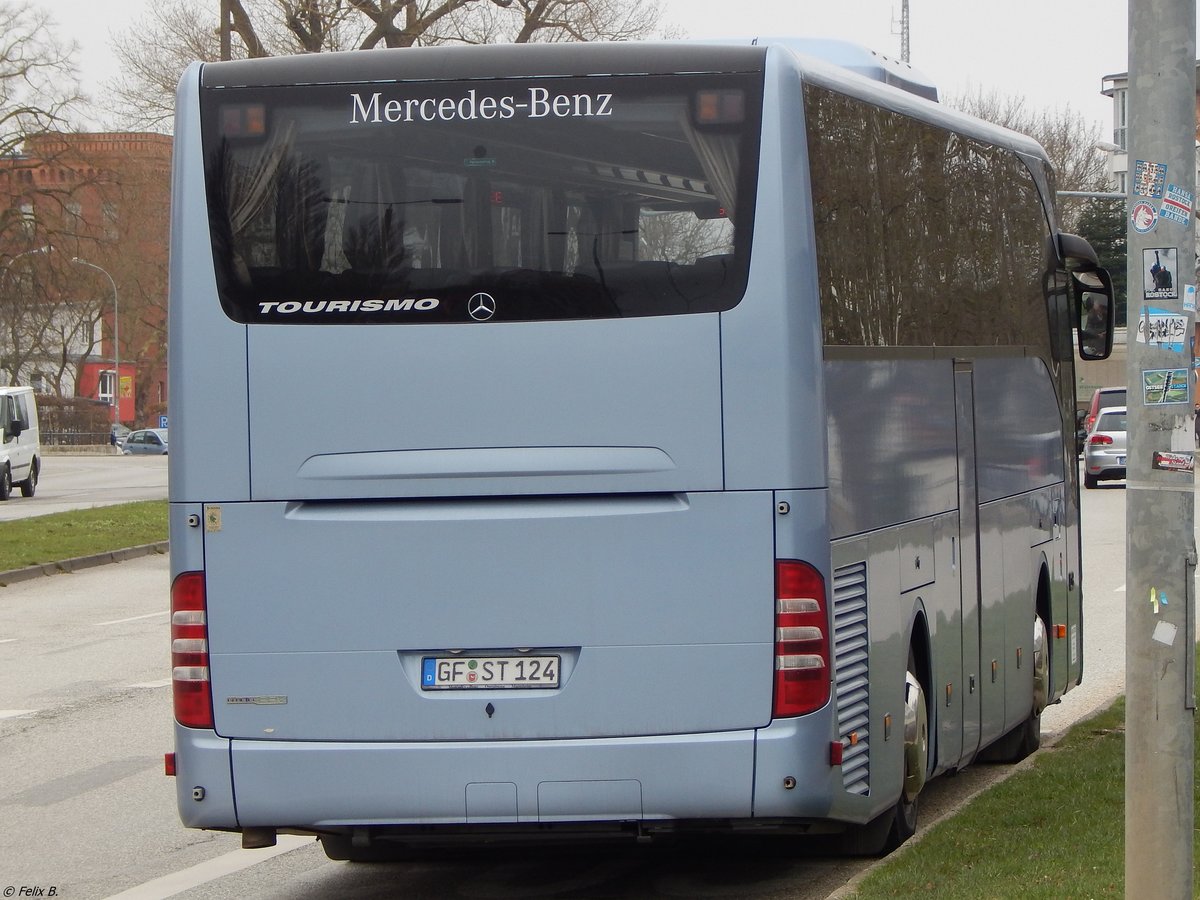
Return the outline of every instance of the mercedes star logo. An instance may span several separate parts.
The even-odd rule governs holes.
[[[469,300],[467,305],[469,316],[478,321],[486,321],[493,317],[496,311],[496,301],[489,293],[475,293]]]

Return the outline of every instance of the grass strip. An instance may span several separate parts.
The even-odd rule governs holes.
[[[166,500],[146,501],[55,513],[0,523],[0,572],[8,571],[167,540],[168,530],[168,506]]]
[[[1109,709],[1073,727],[1056,746],[1040,752],[1033,764],[983,793],[959,813],[939,823],[913,845],[879,867],[862,881],[853,897],[864,899],[930,895],[942,900],[958,898],[1077,898],[1124,897],[1124,807],[1125,701],[1122,697]]]

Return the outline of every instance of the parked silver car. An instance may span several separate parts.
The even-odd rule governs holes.
[[[158,455],[166,455],[168,451],[168,429],[153,428],[133,431],[125,439],[121,445],[122,451],[125,455],[145,454]]]
[[[1101,409],[1094,425],[1088,435],[1084,450],[1084,486],[1089,489],[1097,487],[1099,480],[1126,479],[1127,434],[1126,406]]]

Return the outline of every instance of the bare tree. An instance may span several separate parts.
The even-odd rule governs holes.
[[[71,187],[63,182],[46,182],[35,177],[34,168],[26,164],[23,153],[29,141],[66,128],[82,97],[72,59],[77,47],[58,41],[47,15],[25,3],[0,2],[0,194],[4,195],[0,203],[0,365],[7,380],[15,381],[33,356],[62,358],[64,345],[54,335],[73,342],[79,332],[79,311],[59,303],[56,279],[45,252],[70,225],[63,213],[71,207]]]
[[[155,6],[152,14],[135,30],[126,31],[114,40],[114,53],[120,61],[123,74],[110,88],[114,113],[128,129],[169,132],[174,112],[175,90],[182,72],[193,60],[214,60],[220,57],[220,39],[211,17],[198,14],[194,3],[189,0],[167,0]]]
[[[460,44],[611,40],[626,40],[649,36],[657,26],[661,15],[659,0],[224,0],[230,15],[231,55],[238,59],[308,52]],[[120,35],[114,47],[124,73],[111,87],[114,117],[130,128],[166,131],[170,128],[175,88],[183,69],[193,60],[214,61],[222,55],[217,0],[167,0],[154,8],[151,19]]]
[[[102,301],[92,297],[81,297],[66,289],[60,260],[51,260],[51,254],[34,252],[15,257],[0,277],[4,301],[0,305],[0,360],[10,384],[23,383],[35,370],[47,380],[43,390],[56,394],[71,394],[77,379],[79,362],[96,348]]]
[[[1097,145],[1100,139],[1099,125],[1088,123],[1084,117],[1069,106],[1062,109],[1031,110],[1023,98],[980,91],[974,94],[950,97],[945,100],[946,104],[967,113],[1032,137],[1045,148],[1056,173],[1058,191],[1108,191],[1104,152]],[[1060,202],[1060,215],[1064,229],[1073,231],[1085,206],[1072,202]]]
[[[66,129],[72,114],[83,99],[72,60],[77,48],[74,44],[61,44],[55,36],[47,15],[25,3],[12,3],[0,1],[0,160],[17,157],[29,136]],[[46,188],[9,179],[10,202],[0,207],[0,241],[11,242],[14,234],[28,238],[31,225],[28,214],[29,202],[22,203],[19,198],[35,192],[46,192]],[[0,266],[5,259],[0,249]],[[30,248],[18,247],[15,253]]]
[[[81,98],[77,73],[72,62],[77,45],[60,43],[54,34],[47,14],[24,3],[0,2],[0,155],[10,155],[20,146],[26,135],[65,127],[71,111]]]

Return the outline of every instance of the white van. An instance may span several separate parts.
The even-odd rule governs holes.
[[[32,497],[35,492],[40,470],[40,441],[36,403],[32,387],[0,387],[0,428],[2,435],[0,446],[0,502],[8,499],[14,485],[19,486],[23,497]]]

